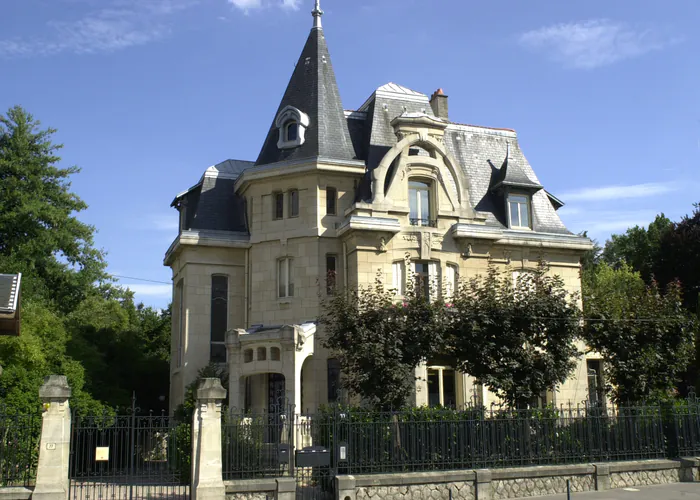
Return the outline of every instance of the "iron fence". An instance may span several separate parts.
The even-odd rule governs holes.
[[[225,414],[222,429],[222,464],[224,480],[270,477],[278,477],[290,474],[290,456],[292,452],[294,417],[294,412],[289,410],[239,414],[235,413]]]
[[[347,460],[340,464],[346,473],[414,472],[454,469],[493,468],[586,462],[661,458],[666,456],[664,429],[661,409],[657,407],[618,408],[606,410],[582,407],[551,410],[530,410],[510,411],[478,409],[465,411],[445,410],[418,410],[408,412],[366,413],[350,412],[329,417],[336,420],[336,441],[347,445]]]
[[[324,484],[325,479],[336,474],[365,474],[547,465],[696,456],[700,453],[700,404],[685,403],[666,406],[597,407],[593,406],[564,407],[533,410],[507,410],[478,408],[454,409],[418,408],[397,412],[376,412],[328,408],[314,415],[294,415],[293,407],[283,414],[229,415],[224,426],[223,459],[225,480],[294,475],[307,486]],[[307,462],[310,468],[302,470]]]
[[[164,414],[137,415],[134,410],[130,415],[115,415],[109,412],[98,416],[73,416],[71,436],[70,483],[70,498],[75,500],[93,498],[171,498],[184,499],[189,498],[191,467],[191,424],[180,422]]]
[[[0,486],[32,486],[35,481],[42,421],[40,413],[30,414],[19,414],[0,405]]]

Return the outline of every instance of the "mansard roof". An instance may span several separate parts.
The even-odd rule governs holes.
[[[247,231],[245,200],[233,191],[235,182],[242,172],[249,168],[255,166],[253,162],[238,160],[227,160],[208,168],[204,173],[197,184],[176,196],[171,205],[175,207],[185,208],[185,214],[183,230],[193,229],[243,232]]]
[[[534,231],[561,234],[570,234],[558,215],[556,209],[520,148],[516,132],[510,129],[468,125],[448,121],[444,139],[446,149],[457,161],[465,174],[470,199],[477,214],[485,219],[488,226],[503,228],[508,228],[504,198],[492,189],[499,182],[514,187],[526,188],[532,192],[533,226]],[[358,188],[356,200],[371,201],[371,172],[397,141],[391,121],[405,113],[422,113],[428,116],[434,116],[428,96],[394,83],[389,83],[378,88],[357,111],[346,112],[356,150],[367,165],[368,172]]]
[[[271,125],[255,165],[263,165],[290,160],[300,160],[310,158],[324,158],[336,160],[352,160],[356,158],[329,53],[323,30],[320,25],[320,11],[314,10],[314,16],[317,20],[310,33]],[[309,116],[309,125],[306,131],[304,144],[295,148],[285,149],[278,148],[279,131],[275,122],[278,115],[286,106],[292,106]]]

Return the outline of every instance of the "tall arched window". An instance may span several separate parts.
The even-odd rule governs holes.
[[[211,281],[211,317],[210,338],[211,342],[210,347],[210,361],[216,363],[226,363],[226,354],[225,337],[228,324],[228,276],[214,275]]]
[[[432,184],[428,181],[414,179],[409,181],[409,202],[410,214],[409,216],[411,225],[436,227],[436,222],[432,216],[432,212],[431,208],[432,202],[431,198]]]

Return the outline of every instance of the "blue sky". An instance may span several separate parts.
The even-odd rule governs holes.
[[[692,210],[692,203],[699,201],[700,108],[698,63],[700,4],[697,0],[652,1],[648,0],[494,0],[487,2],[456,0],[322,0],[325,29],[345,109],[358,108],[375,88],[391,81],[429,94],[441,86],[450,97],[450,116],[456,122],[517,129],[523,150],[546,188],[568,204],[560,212],[571,231],[588,230],[599,241],[634,224],[647,224],[659,211],[674,219]],[[123,279],[146,304],[161,307],[170,300],[170,270],[162,266],[162,257],[177,232],[176,212],[168,207],[174,195],[195,183],[207,167],[228,158],[255,160],[313,21],[311,0],[0,0],[0,113],[16,103],[25,107],[46,125],[60,129],[55,139],[64,144],[63,161],[82,168],[72,187],[91,207],[79,217],[98,228],[97,245],[107,250],[111,273],[162,283]]]

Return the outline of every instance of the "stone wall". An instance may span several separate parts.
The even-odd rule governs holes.
[[[572,465],[527,467],[485,470],[449,471],[418,473],[341,476],[336,477],[337,500],[447,500],[451,498],[469,500],[499,500],[567,493],[567,479],[573,492],[579,492],[672,483],[684,481],[691,482],[700,480],[700,462],[697,458],[676,460],[653,460]]]
[[[611,485],[612,489],[619,488],[662,484],[666,484],[680,482],[678,469],[672,470],[645,471],[635,472],[611,473]]]
[[[273,500],[275,497],[275,491],[270,491],[268,492],[245,492],[226,494],[226,500]]]
[[[22,487],[0,487],[0,500],[29,500],[32,494],[32,490]]]
[[[582,492],[595,490],[595,482],[593,474],[589,475],[555,476],[532,478],[525,478],[505,480],[494,480],[491,484],[492,500],[496,500],[548,495],[560,493],[565,493],[567,490],[567,480],[570,480],[571,492]]]
[[[225,481],[225,496],[226,500],[275,500],[278,487],[275,479],[262,479],[260,480],[247,480]]]
[[[450,498],[450,490],[453,499],[470,500],[475,500],[474,485],[466,482],[455,482],[451,483],[436,483],[419,485],[364,487],[357,488],[356,500],[366,500],[370,499],[381,500],[428,500],[445,499]]]

